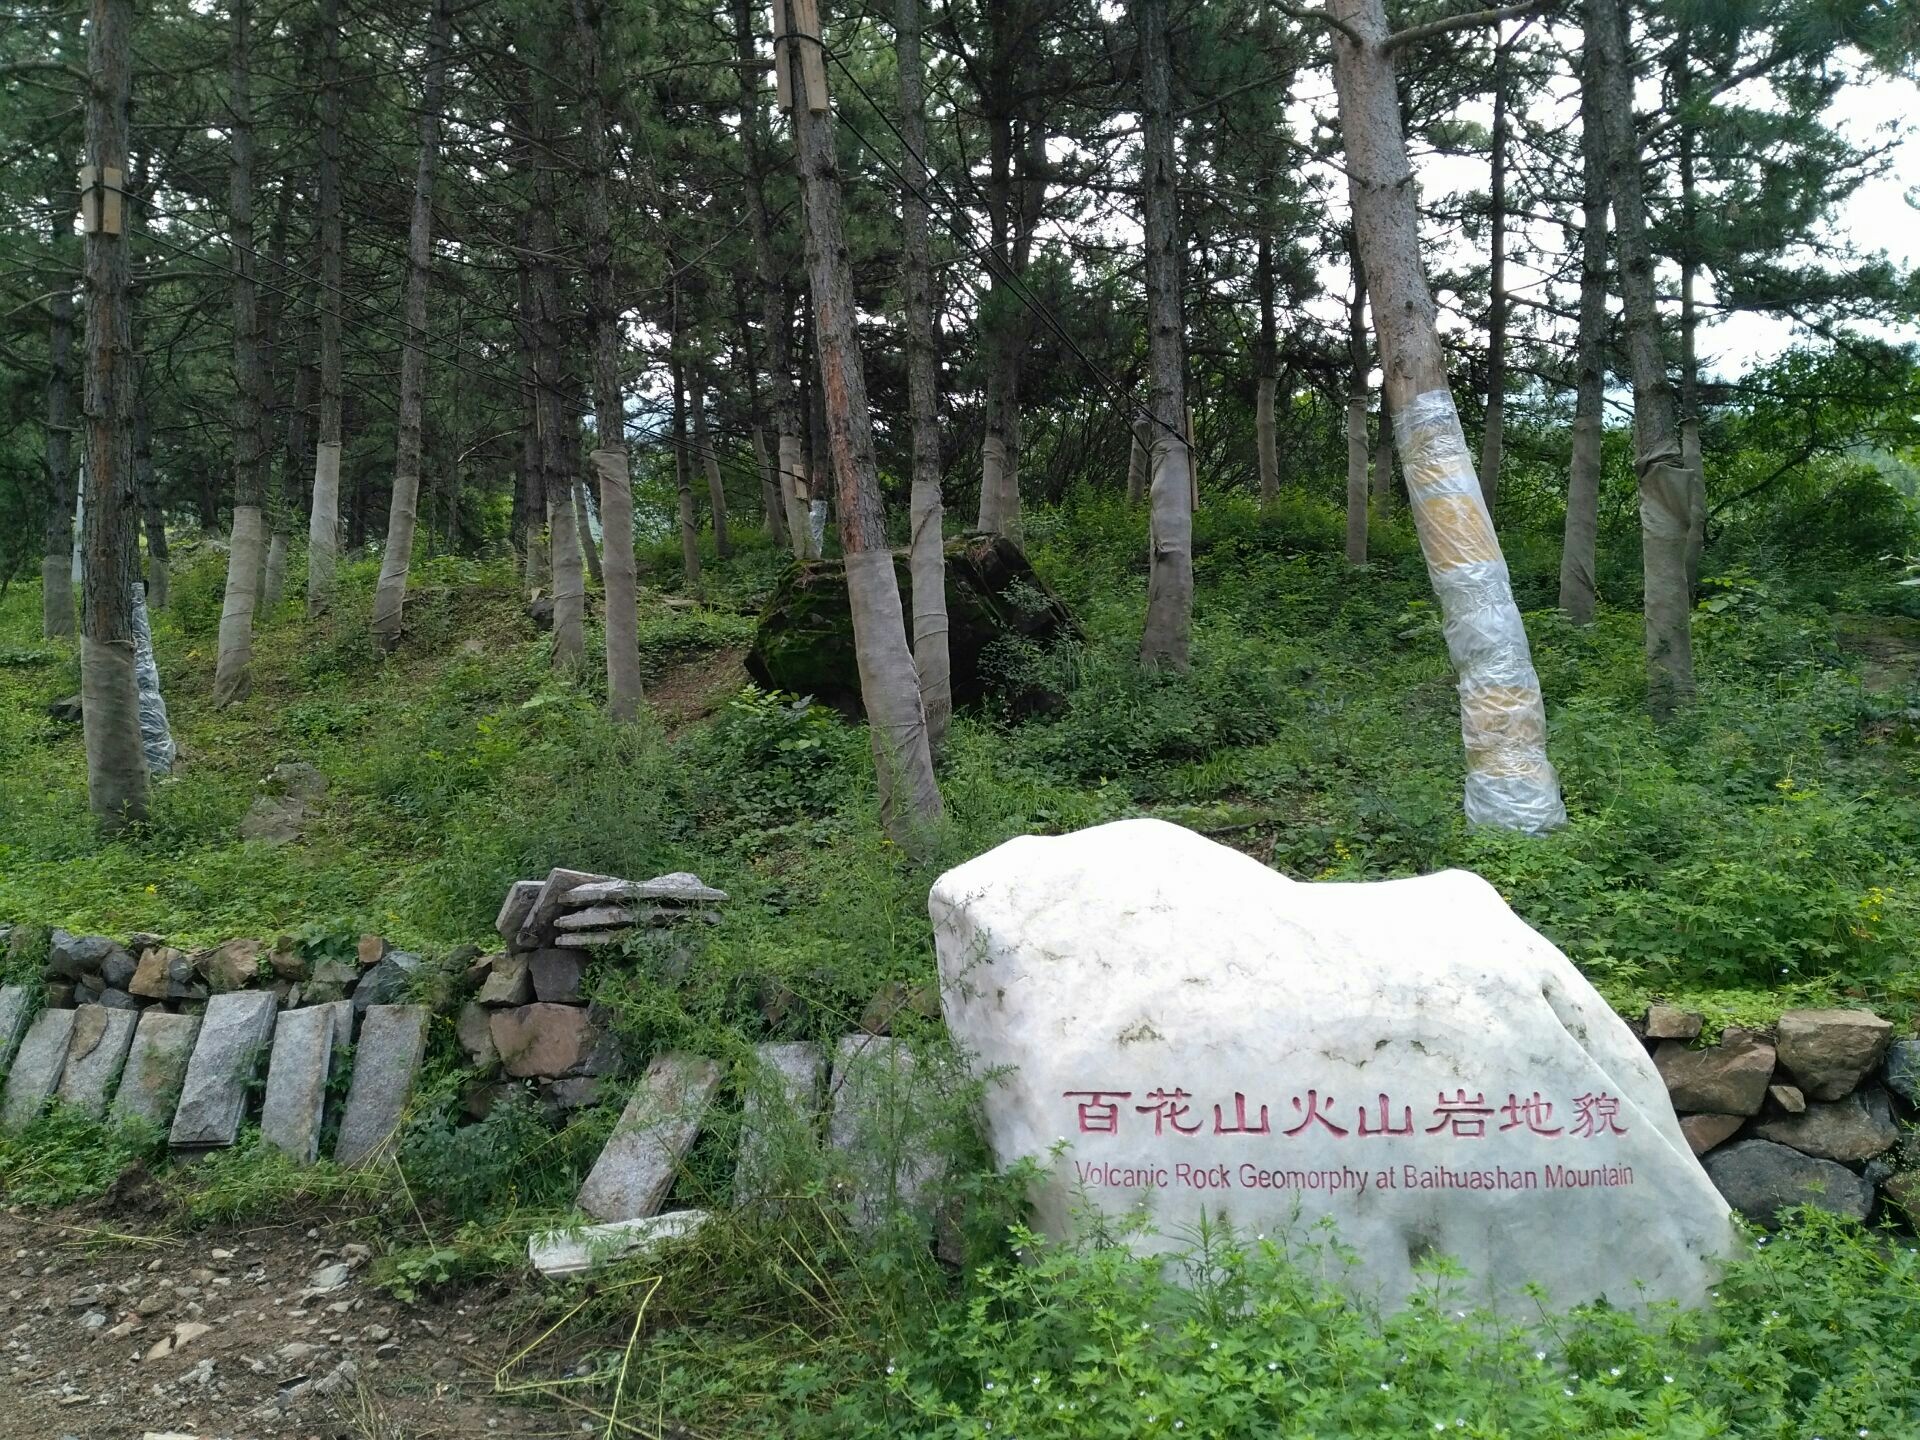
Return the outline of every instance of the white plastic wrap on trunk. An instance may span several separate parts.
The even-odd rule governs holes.
[[[177,754],[177,747],[171,735],[166,705],[162,695],[152,643],[144,585],[134,584],[133,589],[135,632],[135,670],[140,736],[149,774],[156,776],[169,774]]]
[[[1449,653],[1457,673],[1467,770],[1464,806],[1469,821],[1537,833],[1565,824],[1566,816],[1554,770],[1546,754],[1544,705],[1521,619],[1512,597],[1509,575],[1491,525],[1449,391],[1422,392],[1392,414],[1395,437],[1416,526],[1442,616]]]
[[[813,556],[817,558],[823,555],[828,511],[827,501],[823,498],[816,498],[810,501],[809,514],[809,526]]]

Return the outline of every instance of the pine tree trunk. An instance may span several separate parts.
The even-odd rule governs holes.
[[[1559,605],[1577,625],[1591,623],[1597,598],[1595,572],[1602,452],[1607,316],[1607,189],[1599,87],[1593,80],[1594,52],[1589,48],[1583,57],[1584,81],[1581,92],[1583,177],[1580,300],[1575,354],[1576,392],[1565,525],[1560,573]]]
[[[74,635],[76,623],[71,569],[77,492],[72,460],[74,303],[72,275],[63,269],[54,276],[50,298],[49,361],[46,394],[46,466],[48,477],[48,500],[42,550],[42,632],[46,638]],[[60,256],[72,223],[73,195],[56,189],[48,196],[54,255]]]
[[[310,414],[318,377],[312,366],[302,363],[296,372],[287,420],[284,459],[281,472],[282,481],[270,535],[262,596],[263,604],[270,609],[278,607],[284,599],[293,523],[299,512],[298,477],[308,473]]]
[[[1707,509],[1701,449],[1697,343],[1698,320],[1696,294],[1698,225],[1695,162],[1695,126],[1690,112],[1691,82],[1688,38],[1683,34],[1680,59],[1679,132],[1678,155],[1682,196],[1681,287],[1681,371],[1679,405],[1682,462],[1688,474],[1688,530],[1686,564],[1689,599],[1697,592],[1704,546]]]
[[[1488,318],[1487,393],[1480,468],[1483,497],[1490,517],[1496,514],[1504,443],[1504,402],[1509,301],[1506,284],[1507,177],[1509,124],[1506,84],[1506,46],[1500,43],[1496,45],[1493,73],[1493,118],[1491,138],[1489,309]]]
[[[910,567],[914,655],[930,753],[937,760],[949,726],[952,709],[949,627],[945,582],[941,446],[928,208],[924,196],[928,181],[920,0],[895,0],[896,52],[907,183],[902,192],[902,259],[909,414],[911,418],[913,451],[910,508]]]
[[[767,143],[762,103],[765,70],[757,55],[751,0],[733,0],[742,141],[746,154],[748,215],[767,349],[767,366],[779,485],[789,544],[797,560],[813,559],[806,510],[807,480],[801,443],[802,423],[791,352],[790,311],[782,269],[775,247],[772,217],[766,194]]]
[[[82,529],[84,605],[81,647],[81,685],[89,806],[105,832],[114,833],[147,816],[148,772],[139,730],[135,653],[134,587],[138,572],[138,507],[132,463],[132,354],[129,241],[135,218],[124,204],[122,234],[89,233],[83,245],[87,308],[84,400],[87,495]],[[86,157],[98,175],[127,175],[132,14],[130,0],[90,0]]]
[[[1368,558],[1368,481],[1369,447],[1367,425],[1370,359],[1365,322],[1366,302],[1364,271],[1356,245],[1350,247],[1354,286],[1348,309],[1349,326],[1348,347],[1349,381],[1346,414],[1346,441],[1347,459],[1345,557],[1351,565],[1364,565]]]
[[[683,585],[689,594],[698,593],[701,581],[701,558],[699,549],[697,512],[692,484],[692,460],[684,370],[676,333],[672,340],[669,367],[673,395],[671,419],[678,526],[683,561]]]
[[[726,495],[717,455],[712,446],[706,414],[706,394],[703,356],[693,358],[689,402],[692,421],[693,445],[705,480],[717,558],[724,559],[731,555]]]
[[[342,438],[342,256],[340,166],[341,85],[339,0],[318,0],[321,42],[317,185],[319,382],[316,442],[308,537],[307,611],[314,618],[330,608],[335,582],[339,524],[339,490]]]
[[[734,279],[736,319],[740,345],[739,354],[749,402],[751,443],[761,483],[762,505],[770,540],[776,549],[790,549],[787,512],[775,459],[768,449],[767,417],[758,381],[758,369],[746,301],[746,278],[737,272]]]
[[[587,267],[588,310],[592,344],[596,448],[590,460],[598,483],[604,552],[605,640],[609,710],[616,722],[636,719],[643,700],[637,640],[637,585],[630,472],[625,440],[625,407],[620,381],[620,315],[615,293],[613,237],[607,151],[606,9],[602,0],[572,0],[576,42],[586,69],[582,114],[587,170],[583,192],[588,246]]]
[[[1556,775],[1546,756],[1544,706],[1503,557],[1483,502],[1450,391],[1421,254],[1415,191],[1401,124],[1383,0],[1332,0],[1331,14],[1359,39],[1333,36],[1334,72],[1355,231],[1368,287],[1404,480],[1459,681],[1466,762],[1465,809],[1470,822],[1538,832],[1565,823]]]
[[[450,0],[435,0],[428,34],[425,75],[418,119],[418,145],[408,244],[408,269],[396,432],[396,461],[382,564],[372,603],[372,631],[382,650],[393,651],[402,637],[404,604],[416,529],[422,453],[422,428],[426,386],[427,307],[432,255],[433,192],[438,155],[441,96],[451,35]]]
[[[572,485],[572,503],[578,537],[586,570],[592,584],[604,590],[605,576],[598,549],[592,535],[591,508],[584,482],[577,478]]]
[[[1390,406],[1383,386],[1380,394],[1372,460],[1371,506],[1374,516],[1383,520],[1392,513],[1394,493],[1393,488],[1393,445]]]
[[[282,498],[286,485],[284,474],[278,484],[274,484],[274,436],[279,429],[282,408],[281,375],[286,349],[283,337],[294,270],[287,258],[294,186],[282,180],[266,255],[267,271],[259,307],[259,342],[262,410],[260,422],[263,525],[264,535],[262,564],[258,574],[257,610],[277,605],[284,582],[287,510]],[[276,552],[280,569],[276,579]]]
[[[265,428],[267,380],[259,312],[253,226],[253,140],[251,98],[252,0],[232,0],[230,101],[231,133],[229,217],[232,281],[234,399],[232,413],[234,509],[212,697],[216,707],[244,700],[250,689],[253,627],[265,550],[263,502],[268,461]]]
[[[1142,187],[1151,415],[1154,422],[1151,457],[1148,598],[1140,652],[1143,666],[1183,671],[1188,667],[1193,604],[1192,533],[1193,478],[1184,393],[1184,324],[1181,297],[1183,233],[1179,217],[1167,0],[1136,0],[1133,7],[1140,49],[1145,117]]]
[[[1154,425],[1149,421],[1136,421],[1130,427],[1130,436],[1127,487],[1127,501],[1130,506],[1139,505],[1146,497],[1151,465],[1150,454]]]
[[[930,853],[945,814],[932,763],[925,716],[889,546],[856,326],[857,314],[823,67],[809,67],[791,41],[785,43],[792,82],[795,147],[807,226],[819,372],[862,695],[873,745],[881,821],[886,833],[908,853],[923,859]],[[812,0],[782,0],[775,11],[801,11],[800,32],[819,39],[817,14],[808,15]]]
[[[150,611],[166,609],[170,597],[170,567],[164,515],[154,481],[150,415],[146,386],[146,368],[143,356],[135,360],[133,459],[136,495],[142,509],[147,540],[146,600]]]
[[[1597,89],[1606,147],[1607,184],[1614,217],[1614,240],[1635,398],[1636,469],[1639,481],[1643,558],[1645,635],[1649,707],[1658,719],[1691,702],[1694,694],[1687,559],[1692,483],[1680,445],[1675,400],[1661,345],[1661,325],[1654,288],[1654,261],[1647,229],[1640,155],[1632,117],[1633,86],[1626,15],[1616,0],[1587,0],[1587,45],[1594,62],[1590,74]]]
[[[1256,350],[1256,442],[1260,504],[1265,510],[1278,500],[1279,481],[1276,414],[1278,363],[1275,281],[1271,230],[1263,225],[1257,241],[1256,280],[1260,310],[1260,330]]]

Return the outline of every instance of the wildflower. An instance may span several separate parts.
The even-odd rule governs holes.
[[[992,1381],[985,1382],[985,1390],[992,1391],[995,1387]]]
[[[1379,1389],[1383,1392],[1389,1392],[1392,1388],[1390,1383],[1382,1381],[1379,1385]]]
[[[1669,1374],[1667,1375],[1663,1375],[1663,1383],[1668,1384],[1674,1383],[1674,1377]]]
[[[895,1366],[891,1363],[886,1366],[886,1372],[889,1376],[895,1373]]]
[[[1609,1372],[1611,1376],[1616,1378],[1620,1376],[1622,1372],[1619,1367],[1610,1367]]]
[[[1547,1357],[1545,1351],[1535,1351],[1535,1360],[1539,1362],[1544,1362]]]
[[[1218,1341],[1210,1342],[1209,1349],[1212,1350],[1217,1350],[1219,1347]]]
[[[1278,1367],[1276,1362],[1269,1361],[1267,1367],[1268,1371],[1271,1372],[1276,1371]]]

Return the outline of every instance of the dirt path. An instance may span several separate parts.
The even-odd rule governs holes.
[[[441,1304],[402,1305],[365,1283],[370,1253],[344,1227],[307,1224],[177,1233],[130,1231],[92,1218],[0,1212],[0,1440],[143,1440],[150,1435],[205,1440],[299,1437],[303,1440],[429,1440],[579,1436],[580,1420],[503,1401],[494,1395],[494,1373],[523,1343],[491,1321],[496,1295],[470,1292]]]

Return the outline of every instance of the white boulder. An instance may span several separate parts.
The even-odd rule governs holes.
[[[1348,1284],[1391,1306],[1410,1294],[1422,1258],[1444,1253],[1468,1269],[1464,1300],[1531,1312],[1521,1288],[1537,1282],[1554,1304],[1703,1300],[1716,1258],[1732,1245],[1728,1211],[1681,1133],[1665,1087],[1640,1043],[1564,956],[1518,918],[1484,879],[1462,871],[1377,883],[1295,883],[1239,853],[1167,822],[1132,819],[1057,838],[1020,837],[941,876],[930,896],[948,1028],[977,1074],[990,1075],[984,1118],[999,1163],[1032,1157],[1049,1175],[1034,1197],[1039,1229],[1064,1238],[1091,1216],[1146,1215],[1143,1250],[1183,1248],[1204,1218],[1229,1220],[1244,1236],[1300,1234],[1326,1216],[1359,1258]]]

